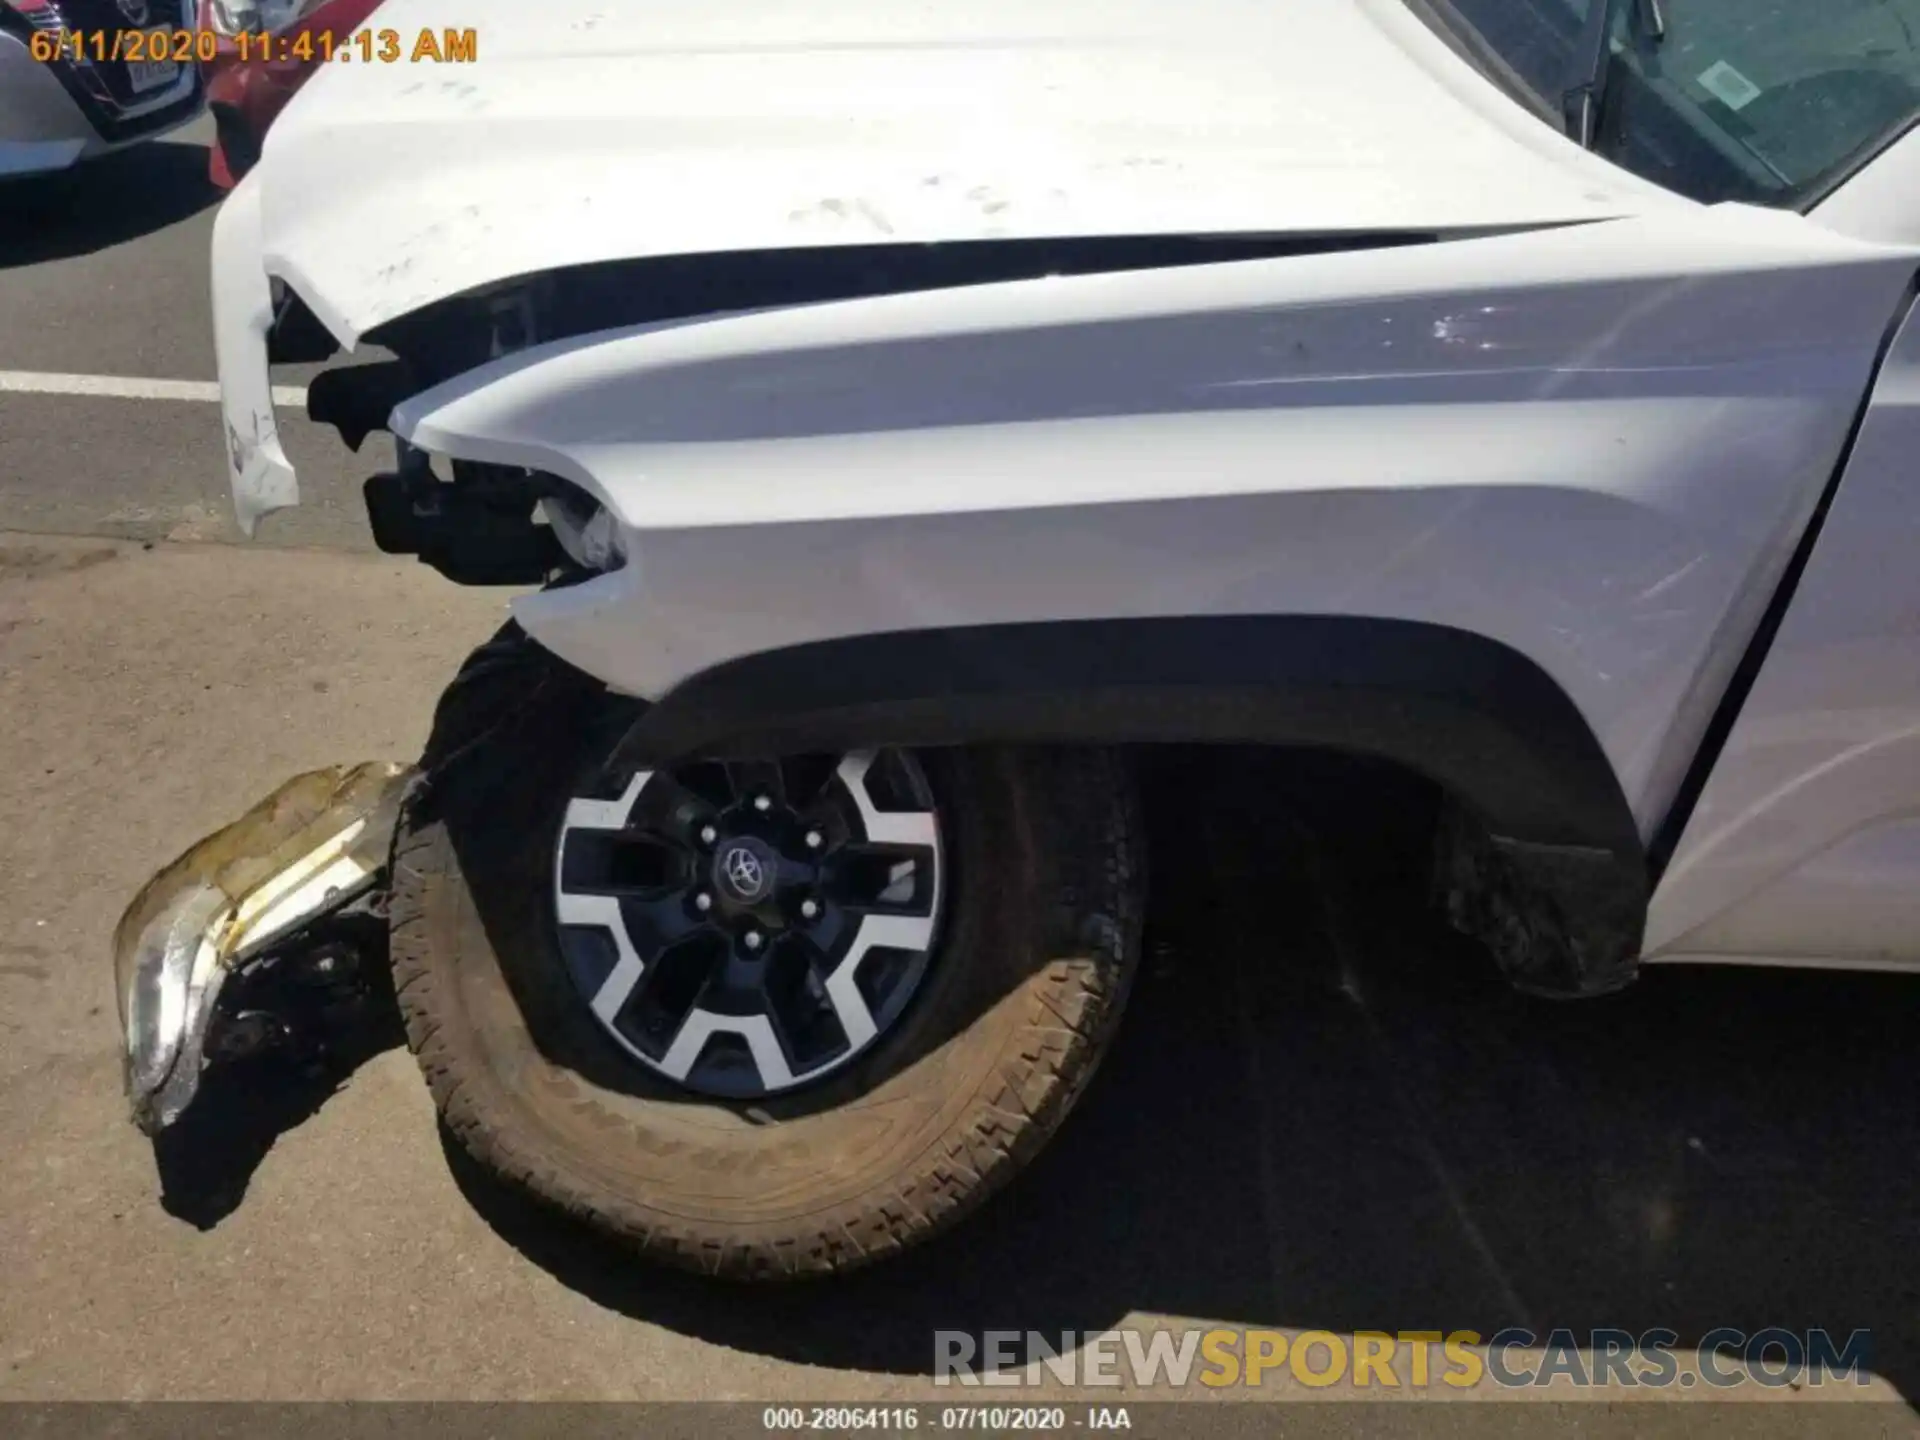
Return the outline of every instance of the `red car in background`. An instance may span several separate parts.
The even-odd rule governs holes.
[[[321,46],[295,44],[301,36],[330,33],[340,41],[363,25],[382,0],[200,0],[200,27],[219,36],[216,58],[204,67],[209,102],[218,132],[209,171],[214,184],[231,189],[257,161],[268,128],[299,88],[323,62]]]

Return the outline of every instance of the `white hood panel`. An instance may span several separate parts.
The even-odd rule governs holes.
[[[1495,90],[1394,0],[978,0],[942,6],[893,0],[600,0],[469,0],[452,13],[436,0],[391,0],[369,24],[413,38],[452,19],[477,31],[478,64],[336,62],[298,97],[272,133],[261,169],[265,258],[344,340],[441,297],[518,275],[609,259],[764,248],[1088,235],[1474,229],[1620,216],[1685,203],[1585,153]]]

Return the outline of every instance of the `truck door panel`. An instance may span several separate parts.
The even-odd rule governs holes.
[[[1734,958],[1920,968],[1920,312],[1909,310],[1881,369],[1828,516],[1781,625],[1650,905],[1647,959]]]

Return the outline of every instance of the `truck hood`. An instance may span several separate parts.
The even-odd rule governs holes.
[[[476,33],[474,64],[366,63],[355,46],[325,68],[278,121],[259,171],[265,268],[286,279],[344,342],[437,299],[524,274],[613,259],[769,248],[1105,235],[1461,232],[1615,217],[1686,203],[1582,151],[1495,89],[1396,0],[976,0],[944,7],[887,0],[661,0],[627,6],[601,0],[466,0],[453,16]],[[391,0],[369,21],[411,54],[423,29],[439,34],[451,12],[438,0]]]

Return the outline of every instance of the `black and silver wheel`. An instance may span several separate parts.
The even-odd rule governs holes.
[[[671,1263],[741,1278],[816,1273],[858,1265],[944,1230],[1015,1174],[1061,1123],[1112,1037],[1135,966],[1142,885],[1140,835],[1128,772],[1118,753],[1096,748],[857,749],[844,754],[688,764],[624,775],[605,769],[633,710],[511,633],[479,653],[442,702],[428,756],[457,756],[405,818],[396,844],[391,919],[396,989],[413,1046],[449,1128],[482,1163],[558,1207]]]
[[[690,766],[634,774],[614,800],[576,796],[567,806],[556,848],[554,903],[562,950],[574,984],[609,1037],[641,1064],[692,1092],[738,1100],[759,1100],[820,1080],[866,1054],[897,1023],[926,976],[944,900],[940,830],[927,778],[911,754],[865,751],[837,757]]]

